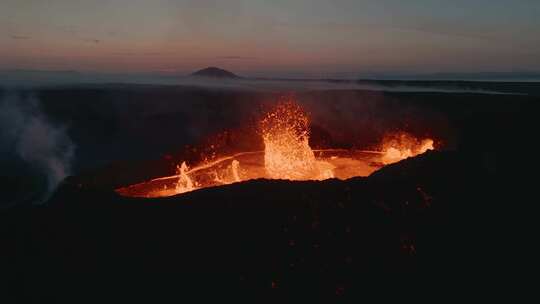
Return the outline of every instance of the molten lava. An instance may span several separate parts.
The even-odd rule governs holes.
[[[207,161],[190,168],[184,161],[177,168],[177,175],[160,178],[118,189],[118,193],[125,196],[140,197],[160,197],[180,194],[199,189],[228,184],[259,178],[295,180],[323,180],[333,178],[346,179],[358,176],[367,176],[384,166],[425,152],[434,149],[434,143],[432,139],[419,140],[409,134],[402,132],[385,136],[379,149],[375,151],[334,149],[313,150],[309,144],[309,121],[308,117],[301,107],[292,100],[278,104],[274,110],[266,114],[259,124],[264,145],[264,151],[243,152],[218,158],[212,161]]]
[[[264,164],[268,177],[275,179],[302,180],[322,180],[334,177],[333,170],[335,167],[331,164],[325,161],[316,159],[314,152],[309,145],[309,122],[307,116],[298,105],[290,101],[278,105],[274,112],[268,113],[261,123],[262,131],[262,135],[265,147],[264,154]]]
[[[434,149],[434,141],[430,139],[419,140],[407,133],[399,132],[399,133],[387,135],[383,140],[382,149],[384,153],[381,158],[382,163],[386,165],[397,162],[401,160],[421,154]]]

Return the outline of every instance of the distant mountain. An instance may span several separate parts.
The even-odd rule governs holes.
[[[240,77],[229,71],[215,67],[209,67],[195,72],[190,75],[190,76],[199,77],[211,78],[228,79],[236,79],[240,78]]]

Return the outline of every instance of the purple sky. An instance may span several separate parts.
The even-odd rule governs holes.
[[[164,71],[187,72],[208,66],[219,66],[244,75],[254,76],[327,75],[354,75],[360,73],[412,73],[516,71],[539,71],[540,64],[540,0],[421,0],[413,1],[391,0],[228,0],[153,0],[97,0],[93,1],[71,0],[1,0],[0,6],[0,69],[72,70],[102,72],[145,72]]]

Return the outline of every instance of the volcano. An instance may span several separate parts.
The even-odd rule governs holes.
[[[195,291],[198,296],[210,293],[238,297],[252,293],[259,297],[297,295],[319,297],[354,297],[366,293],[364,281],[388,288],[388,281],[408,282],[416,273],[432,280],[434,273],[450,278],[472,272],[499,271],[502,253],[515,249],[508,240],[524,233],[512,233],[508,215],[492,216],[489,211],[500,209],[506,213],[514,207],[526,205],[519,195],[526,188],[522,185],[510,196],[500,195],[500,189],[515,190],[502,176],[502,166],[516,168],[517,148],[500,140],[507,139],[521,143],[530,140],[537,108],[537,97],[496,95],[388,94],[399,100],[418,98],[416,102],[439,106],[454,117],[461,134],[459,146],[449,151],[438,145],[442,132],[424,133],[434,139],[433,149],[427,149],[428,139],[418,132],[381,139],[377,133],[378,146],[339,146],[332,141],[310,141],[316,134],[310,120],[314,115],[295,106],[273,108],[261,113],[249,128],[261,127],[260,133],[244,134],[258,144],[251,146],[250,141],[207,160],[194,157],[187,152],[167,155],[155,160],[127,159],[120,163],[67,177],[44,206],[22,206],[0,211],[0,239],[5,249],[0,252],[2,270],[13,283],[15,292],[31,290],[45,299],[89,297],[101,298],[112,293],[119,298],[140,298],[145,291],[151,299],[185,297],[185,291]],[[117,124],[131,126],[132,120],[142,126],[137,135],[139,148],[156,149],[147,138],[161,136],[168,141],[182,140],[182,124],[169,134],[153,126],[153,121],[197,121],[208,115],[178,115],[178,103],[185,107],[210,104],[226,118],[240,106],[252,105],[254,96],[188,89],[177,95],[178,88],[138,88],[128,91],[122,88],[83,91],[53,89],[40,94],[52,100],[61,97],[67,100],[88,98],[86,103],[49,103],[73,107],[68,113],[93,113],[87,105],[100,105],[104,113],[111,112],[109,105],[128,110],[126,117],[134,118]],[[97,129],[96,125],[117,126],[111,121],[92,115],[81,130]],[[136,110],[148,114],[142,103],[167,111],[153,120],[144,120]],[[372,95],[331,92],[328,104],[346,96],[356,96],[355,103],[367,99]],[[134,107],[132,102],[114,104],[102,96],[117,100],[127,97],[146,98]],[[496,104],[498,114],[480,112]],[[470,98],[465,113],[458,100]],[[426,129],[437,130],[437,124],[421,122]],[[509,100],[523,100],[511,109]],[[507,177],[521,183],[517,174]],[[217,124],[221,116],[209,116]],[[6,177],[4,188],[12,186]],[[366,128],[361,123],[350,128]],[[246,102],[234,103],[243,96]],[[124,154],[136,154],[134,148]],[[48,279],[52,273],[60,279]],[[220,143],[209,139],[208,144]]]
[[[241,78],[237,75],[229,71],[220,68],[214,67],[208,67],[203,69],[202,69],[191,74],[190,76],[195,77],[213,78],[222,79],[237,79]]]

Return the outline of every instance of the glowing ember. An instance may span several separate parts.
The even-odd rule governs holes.
[[[154,179],[150,181],[118,189],[117,192],[122,195],[137,197],[158,197],[169,196],[184,193],[198,189],[234,183],[259,178],[297,180],[323,180],[331,178],[347,179],[358,176],[367,176],[385,165],[432,150],[434,142],[430,139],[419,140],[408,134],[402,132],[385,136],[379,150],[373,151],[334,149],[313,150],[309,145],[309,120],[302,108],[290,99],[277,105],[275,109],[264,116],[260,123],[262,137],[264,144],[264,151],[242,152],[229,156],[218,158],[210,162],[204,162],[191,168],[184,161],[178,166],[176,175]]]

